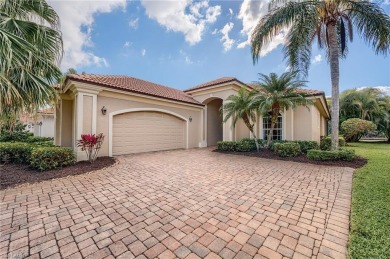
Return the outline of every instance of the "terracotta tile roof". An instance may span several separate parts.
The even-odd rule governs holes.
[[[139,79],[127,76],[106,75],[102,75],[84,74],[85,75],[68,74],[66,80],[70,79],[71,80],[103,86],[131,92],[145,95],[167,99],[180,102],[203,106],[203,105],[184,92],[176,89],[161,85]]]
[[[311,89],[298,88],[297,91],[299,93],[303,95],[311,96],[316,95],[320,95],[324,94],[324,92],[319,90]],[[256,87],[259,84],[253,83],[247,83],[248,86],[252,88]]]
[[[234,77],[222,77],[199,85],[189,88],[183,91],[185,92],[189,92],[191,91],[200,89],[205,88],[216,85],[231,82],[236,81],[240,83],[245,84],[243,83]]]
[[[37,112],[40,114],[54,114],[54,109],[52,108],[44,108],[46,109],[42,109]]]

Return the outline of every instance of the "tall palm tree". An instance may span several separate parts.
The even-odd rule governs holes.
[[[279,76],[273,72],[269,75],[259,74],[259,81],[253,91],[254,97],[253,97],[251,106],[257,107],[258,111],[266,117],[270,112],[271,122],[271,127],[269,130],[267,138],[267,147],[269,147],[273,138],[273,131],[278,120],[279,114],[290,108],[294,109],[299,105],[303,105],[307,106],[313,103],[309,100],[301,93],[300,88],[305,87],[306,81],[296,79],[298,72],[295,71],[291,72],[286,72]]]
[[[23,109],[32,110],[52,103],[56,96],[56,92],[52,85],[56,83],[61,76],[61,72],[57,66],[62,55],[62,38],[59,28],[59,18],[53,8],[49,6],[45,0],[2,0],[0,3],[0,65],[0,113],[10,109],[16,111]]]
[[[259,147],[258,140],[256,134],[254,130],[254,126],[256,122],[257,114],[257,108],[253,101],[254,91],[249,91],[243,87],[239,90],[237,95],[231,95],[227,98],[227,102],[221,107],[221,111],[224,116],[223,122],[226,123],[232,117],[232,127],[235,126],[239,119],[242,119],[245,124],[252,134],[254,138],[257,150],[259,152]]]
[[[339,124],[339,59],[346,56],[347,50],[347,42],[353,40],[353,28],[357,29],[365,40],[375,49],[376,53],[380,53],[387,54],[390,49],[390,18],[376,3],[366,0],[307,0],[299,1],[275,0],[271,2],[269,13],[260,20],[253,33],[251,39],[252,53],[253,61],[257,62],[264,45],[270,42],[279,32],[283,28],[290,28],[287,36],[287,40],[284,47],[284,54],[288,61],[289,66],[294,70],[300,69],[306,76],[310,64],[311,52],[311,45],[316,37],[320,48],[326,48],[328,60],[330,65],[332,90],[332,148],[337,150],[338,146]]]

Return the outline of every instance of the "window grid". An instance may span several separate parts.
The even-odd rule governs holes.
[[[282,140],[282,116],[280,115],[279,114],[277,123],[275,126],[273,131],[273,135],[272,139],[275,140]],[[266,116],[268,117],[263,117],[263,139],[267,139],[271,126],[271,116]]]

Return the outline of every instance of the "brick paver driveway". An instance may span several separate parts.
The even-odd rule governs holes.
[[[310,165],[215,153],[208,149],[194,149],[123,156],[118,158],[119,162],[111,168],[89,174],[55,180],[1,191],[1,225],[0,258],[10,258],[65,258],[156,258],[221,258],[344,258],[346,254],[352,173],[353,169]]]

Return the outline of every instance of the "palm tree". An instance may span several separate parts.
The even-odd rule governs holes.
[[[373,115],[378,112],[380,108],[379,106],[378,99],[379,99],[381,95],[381,91],[377,89],[373,88],[368,88],[355,92],[357,93],[352,103],[356,106],[360,114],[360,118],[364,120],[373,120]]]
[[[45,0],[2,0],[0,3],[0,65],[0,112],[10,109],[16,111],[23,109],[31,111],[52,103],[56,97],[56,91],[52,86],[57,82],[61,75],[61,72],[57,66],[62,55],[62,38],[59,28],[59,18],[54,9],[47,4]]]
[[[259,82],[257,82],[257,87],[253,89],[254,95],[251,105],[257,108],[260,113],[267,117],[270,112],[271,122],[271,127],[268,133],[267,140],[267,147],[269,147],[273,138],[273,131],[278,120],[279,114],[290,108],[294,109],[299,105],[303,105],[307,106],[312,103],[310,100],[306,99],[304,95],[300,93],[300,88],[305,86],[306,81],[296,79],[298,72],[295,71],[291,72],[285,72],[279,78],[277,74],[273,73],[269,75],[259,74]]]
[[[260,20],[253,32],[251,40],[253,62],[257,62],[262,50],[263,46],[270,42],[283,28],[289,28],[284,49],[284,54],[292,70],[302,70],[306,76],[310,64],[311,52],[311,45],[316,37],[320,48],[326,48],[328,60],[330,65],[332,90],[332,149],[338,149],[339,123],[339,59],[346,56],[347,50],[347,42],[353,40],[353,28],[357,29],[365,40],[379,53],[387,54],[390,49],[390,18],[376,3],[366,0],[359,1],[353,0],[305,0],[301,1],[275,0],[270,3],[269,13]]]
[[[252,134],[254,138],[257,150],[259,152],[259,147],[258,140],[256,134],[254,130],[254,126],[256,122],[257,114],[257,108],[254,104],[253,100],[254,92],[250,91],[243,87],[239,90],[237,95],[231,95],[227,98],[227,102],[221,107],[221,111],[224,116],[223,122],[226,123],[232,117],[232,127],[235,126],[239,119],[243,120],[245,124]]]

